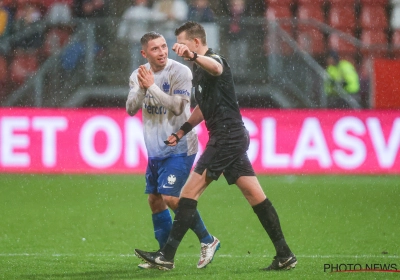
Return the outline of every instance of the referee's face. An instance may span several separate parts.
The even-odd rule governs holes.
[[[191,51],[197,51],[196,45],[194,40],[189,39],[186,34],[186,31],[182,31],[177,37],[177,43],[186,45],[189,49]]]
[[[146,47],[142,49],[142,55],[146,58],[153,69],[155,71],[161,70],[165,67],[167,63],[168,53],[168,48],[165,39],[162,37],[160,37],[155,39],[148,42]]]

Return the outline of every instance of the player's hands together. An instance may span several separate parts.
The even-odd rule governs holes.
[[[138,78],[139,86],[147,90],[150,86],[154,84],[154,75],[151,69],[147,69],[144,65],[140,65],[138,71]]]
[[[186,60],[193,58],[193,54],[186,45],[177,43],[175,43],[172,48],[172,49],[178,56],[182,57]]]

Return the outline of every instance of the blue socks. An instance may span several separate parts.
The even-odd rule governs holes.
[[[192,225],[191,224],[190,229],[196,234],[199,239],[201,243],[211,243],[215,240],[214,239],[208,232],[202,219],[201,218],[199,213],[198,210],[195,213]]]
[[[154,231],[154,235],[158,242],[161,248],[163,248],[168,239],[168,237],[172,227],[172,220],[171,215],[168,209],[152,215]],[[197,236],[201,243],[211,243],[215,240],[209,232],[208,232],[206,227],[203,221],[200,216],[199,211],[196,210],[194,214],[193,221],[190,228]]]
[[[170,232],[172,227],[172,219],[170,213],[168,209],[163,211],[152,215],[152,219],[153,223],[155,237],[159,244],[160,248],[163,248],[167,241]],[[199,239],[201,243],[212,243],[214,240],[207,230],[203,221],[200,216],[199,212],[196,210],[194,214],[193,221],[190,227]]]
[[[163,211],[152,215],[152,219],[153,223],[155,237],[159,244],[160,248],[163,248],[167,241],[170,231],[172,227],[172,219],[170,213],[168,209],[167,209]]]

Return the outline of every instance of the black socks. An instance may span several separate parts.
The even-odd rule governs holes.
[[[167,242],[162,250],[166,259],[169,260],[173,260],[179,245],[187,231],[193,224],[197,210],[197,201],[189,198],[180,198],[172,228]],[[257,205],[253,206],[253,210],[257,215],[262,225],[268,234],[275,247],[278,257],[285,257],[290,255],[291,251],[284,238],[277,213],[271,202],[267,199]]]
[[[291,252],[284,238],[277,213],[271,202],[267,199],[257,205],[253,206],[253,210],[257,215],[262,225],[268,234],[275,247],[278,257],[284,257],[288,256]]]
[[[164,255],[167,260],[173,260],[176,253],[178,247],[184,236],[192,224],[197,211],[196,209],[197,205],[197,201],[192,199],[186,198],[180,198],[178,206],[171,231],[167,242],[163,249]]]

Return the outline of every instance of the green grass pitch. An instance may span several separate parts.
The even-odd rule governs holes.
[[[258,279],[399,279],[400,273],[384,272],[331,273],[323,270],[325,264],[381,264],[392,264],[400,271],[400,176],[258,176],[263,188],[277,209],[287,241],[298,258],[298,265],[293,271],[265,272],[259,270],[271,262],[274,255],[273,246],[253,212],[235,185],[229,187],[223,178],[211,184],[199,201],[199,209],[209,231],[221,240],[221,247],[212,263],[204,270],[196,269],[200,248],[197,238],[189,231],[180,245],[175,261],[176,269],[166,272],[155,270],[141,270],[136,267],[141,262],[133,253],[134,248],[157,250],[157,243],[153,236],[151,216],[144,191],[144,175],[23,175],[1,174],[0,182],[0,279]]]

